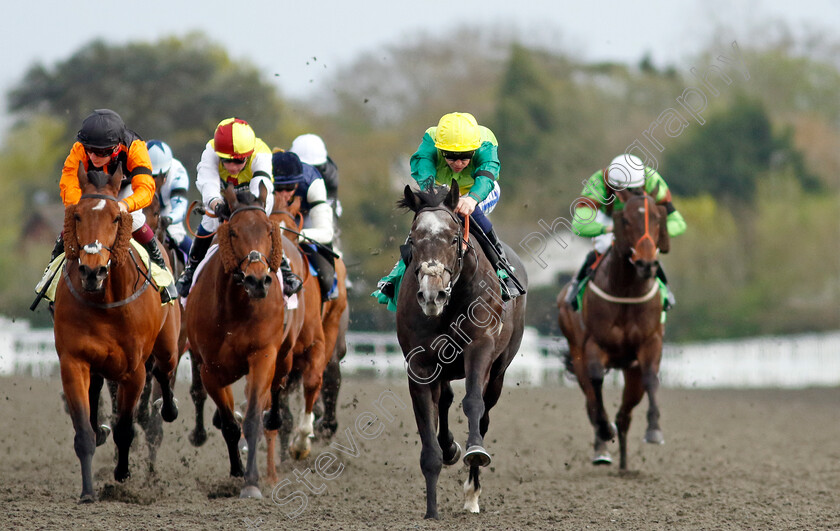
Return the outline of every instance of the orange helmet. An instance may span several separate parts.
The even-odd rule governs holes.
[[[215,131],[214,138],[214,148],[217,155],[221,158],[229,159],[231,158],[240,159],[249,157],[254,152],[256,138],[253,130],[249,124],[244,120],[232,117],[224,120],[219,123]]]

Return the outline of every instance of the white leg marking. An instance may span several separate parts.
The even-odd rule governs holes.
[[[481,489],[475,489],[470,477],[469,476],[464,485],[465,502],[464,506],[464,510],[473,513],[480,513],[478,501],[481,491]]]

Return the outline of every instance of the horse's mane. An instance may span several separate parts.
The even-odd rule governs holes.
[[[412,203],[405,197],[397,201],[397,206],[401,208],[412,210],[416,212],[424,208],[440,206],[446,199],[450,191],[448,187],[441,186],[436,188],[430,188],[426,190],[414,192],[415,201]]]
[[[96,170],[92,170],[86,173],[89,181],[97,190],[102,190],[109,182],[112,176],[102,171]]]

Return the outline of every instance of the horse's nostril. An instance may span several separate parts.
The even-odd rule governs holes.
[[[442,304],[446,302],[447,298],[446,292],[443,290],[439,290],[436,296],[435,301],[437,304]]]
[[[423,294],[423,292],[418,290],[416,296],[419,304],[424,305],[425,303],[425,298]]]
[[[104,266],[100,266],[97,268],[96,275],[98,277],[103,278],[107,275],[108,269]]]

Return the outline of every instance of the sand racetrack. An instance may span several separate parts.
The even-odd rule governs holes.
[[[665,446],[643,445],[645,401],[635,411],[629,451],[629,471],[620,474],[616,466],[595,468],[590,464],[592,432],[585,417],[583,396],[575,386],[523,389],[510,382],[493,412],[485,446],[494,460],[482,473],[481,514],[463,513],[462,486],[468,472],[461,464],[443,470],[438,488],[441,521],[424,521],[424,482],[419,466],[419,443],[405,381],[345,380],[340,400],[338,445],[353,446],[344,429],[354,429],[355,457],[332,448],[343,468],[338,476],[326,481],[311,472],[306,476],[321,494],[314,494],[295,478],[314,468],[317,456],[326,450],[325,443],[316,441],[312,457],[302,462],[283,461],[279,475],[292,483],[276,490],[279,501],[303,491],[285,506],[272,501],[272,486],[262,482],[263,500],[239,500],[239,482],[228,479],[228,460],[221,433],[211,427],[209,443],[196,449],[187,440],[194,416],[185,381],[177,384],[181,415],[174,423],[166,425],[156,478],[147,475],[145,441],[139,427],[131,459],[133,477],[123,485],[113,481],[113,440],[98,448],[93,463],[99,503],[78,506],[81,481],[78,461],[73,450],[73,428],[60,400],[60,380],[0,377],[0,496],[2,529],[443,529],[840,529],[840,389],[774,390],[664,390],[660,391]],[[392,389],[408,408],[392,408],[393,420],[382,417],[383,433],[368,441],[357,435],[354,425],[386,389]],[[452,431],[463,446],[467,427],[459,405],[464,390],[457,386]],[[613,416],[620,392],[611,388],[606,395]],[[258,461],[264,477],[265,453],[261,446]],[[208,418],[214,407],[208,399]]]

